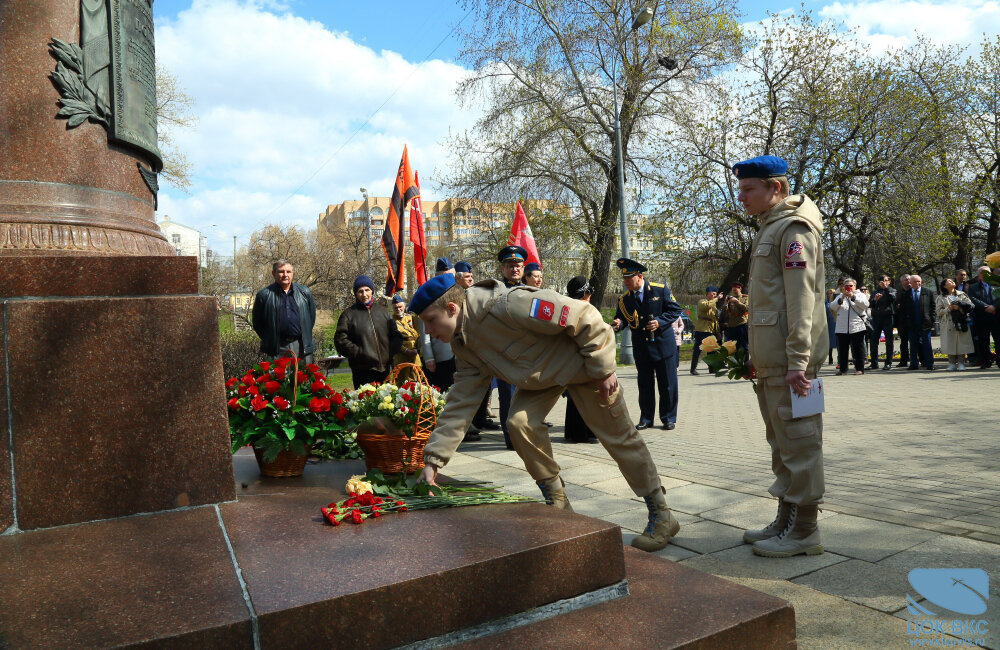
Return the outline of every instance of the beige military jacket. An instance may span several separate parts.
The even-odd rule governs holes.
[[[761,227],[753,243],[750,276],[749,348],[752,361],[760,377],[783,376],[790,370],[802,370],[814,377],[828,356],[829,341],[824,303],[825,289],[825,272],[821,236],[823,228],[819,212],[815,204],[805,195],[792,195],[761,216]]]
[[[616,370],[616,349],[614,333],[594,306],[549,290],[518,286],[508,289],[499,281],[489,280],[475,284],[466,291],[465,304],[459,318],[459,329],[451,345],[456,358],[455,382],[448,394],[445,407],[425,448],[425,461],[442,468],[450,459],[461,441],[493,376],[525,390],[535,390],[605,379]]]

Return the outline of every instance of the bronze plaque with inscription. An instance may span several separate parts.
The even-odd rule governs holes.
[[[152,0],[110,0],[112,116],[109,137],[146,151],[154,158],[156,172],[163,166],[157,145],[156,78]]]

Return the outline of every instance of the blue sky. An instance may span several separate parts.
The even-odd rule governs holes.
[[[194,98],[197,128],[172,134],[193,165],[193,186],[187,194],[168,187],[161,191],[159,215],[202,230],[213,249],[230,250],[234,234],[244,244],[251,233],[266,223],[289,223],[312,229],[325,206],[360,197],[359,187],[365,186],[371,195],[389,196],[403,145],[408,145],[411,162],[420,172],[425,199],[441,198],[435,186],[455,154],[445,145],[449,134],[473,127],[476,111],[457,105],[453,88],[469,73],[456,58],[460,42],[451,36],[425,61],[429,53],[467,12],[456,2],[309,0],[155,0],[157,59]],[[986,33],[1000,32],[1000,7],[992,0],[840,0],[804,3],[807,10],[858,28],[859,36],[880,49],[909,43],[918,32],[943,42],[971,43]],[[791,0],[741,2],[744,23],[764,19],[767,12],[797,11],[801,3]]]

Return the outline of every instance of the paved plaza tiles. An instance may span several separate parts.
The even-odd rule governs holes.
[[[1000,428],[997,423],[1000,370],[971,370],[960,373],[895,370],[836,377],[827,365],[824,445],[827,491],[820,522],[826,554],[785,560],[758,557],[740,540],[744,527],[765,525],[773,519],[776,502],[766,493],[771,481],[769,452],[751,384],[706,375],[692,376],[681,368],[678,427],[670,432],[656,427],[643,432],[682,528],[676,539],[659,555],[788,600],[794,605],[801,648],[915,648],[908,630],[907,593],[922,602],[906,578],[911,568],[982,568],[990,577],[986,632],[977,638],[991,648],[1000,649]],[[564,401],[551,412],[553,446],[575,511],[621,525],[625,543],[643,529],[647,510],[632,493],[602,446],[563,442]],[[465,443],[444,472],[459,478],[493,481],[516,493],[539,496],[516,454],[504,449],[501,435],[487,433],[481,442]],[[618,369],[634,420],[638,412],[634,367]]]

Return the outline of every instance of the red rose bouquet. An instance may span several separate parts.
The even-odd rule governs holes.
[[[325,376],[315,364],[300,366],[294,357],[282,357],[272,362],[262,361],[242,376],[230,378],[226,383],[231,440],[233,452],[248,444],[261,451],[266,461],[273,461],[282,450],[305,456],[317,438],[343,437],[352,424],[343,394],[336,392],[327,384]]]

